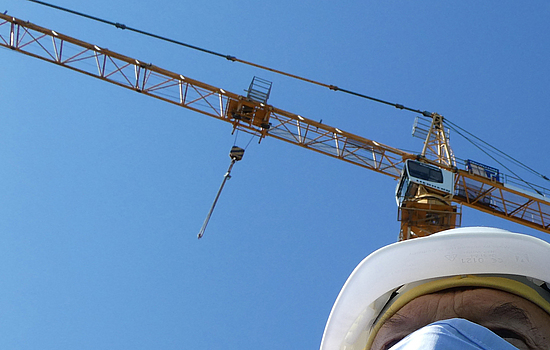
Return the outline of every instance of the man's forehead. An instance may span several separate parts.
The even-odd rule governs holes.
[[[421,296],[408,303],[385,323],[382,327],[390,326],[394,329],[422,326],[443,318],[452,317],[460,317],[469,319],[474,322],[492,323],[497,322],[515,322],[530,323],[530,317],[525,308],[530,302],[518,296],[502,291],[485,288],[455,288]]]

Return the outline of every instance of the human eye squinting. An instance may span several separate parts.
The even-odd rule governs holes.
[[[395,338],[397,339],[393,339],[385,343],[381,350],[388,350],[399,342],[403,338]]]
[[[526,337],[517,332],[516,331],[505,328],[494,328],[490,330],[497,335],[510,343],[515,346],[524,346],[526,350],[527,348],[527,342]],[[521,349],[524,347],[520,348]]]

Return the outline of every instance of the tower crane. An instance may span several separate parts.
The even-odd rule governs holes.
[[[424,236],[460,225],[462,205],[545,232],[550,233],[550,201],[543,192],[535,193],[503,181],[495,169],[473,161],[466,161],[466,167],[460,169],[450,146],[444,117],[436,113],[423,112],[419,120],[427,123],[417,123],[415,129],[424,139],[424,146],[420,154],[413,154],[345,131],[272,106],[267,103],[270,86],[260,79],[254,79],[245,97],[144,62],[4,14],[0,14],[0,46],[46,61],[220,120],[229,123],[234,131],[242,131],[263,138],[270,137],[291,143],[397,179],[396,198],[399,208],[399,219],[401,223],[400,240]]]

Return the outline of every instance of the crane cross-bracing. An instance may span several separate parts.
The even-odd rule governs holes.
[[[64,67],[215,118],[230,123],[234,130],[239,130],[258,136],[260,140],[267,136],[282,140],[392,177],[400,180],[396,194],[400,205],[401,239],[418,237],[456,226],[461,214],[456,205],[464,205],[550,234],[550,202],[547,197],[502,182],[497,178],[472,169],[458,169],[444,133],[443,118],[434,113],[431,127],[427,134],[424,149],[420,155],[415,155],[307,118],[274,107],[263,102],[230,92],[144,62],[56,32],[0,13],[0,46]],[[449,188],[443,188],[444,179],[449,179]]]

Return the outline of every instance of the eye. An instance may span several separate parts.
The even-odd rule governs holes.
[[[506,340],[514,345],[518,344],[518,340],[521,344],[526,345],[527,343],[526,338],[522,335],[515,331],[509,329],[503,328],[496,328],[490,330],[495,333],[497,335],[505,340]]]
[[[499,328],[495,328],[497,329],[491,329],[493,332],[502,338],[508,338],[515,339],[524,340],[523,336],[522,336],[516,332],[509,329]]]
[[[396,338],[391,340],[384,345],[381,350],[388,350],[395,345],[404,338]]]

